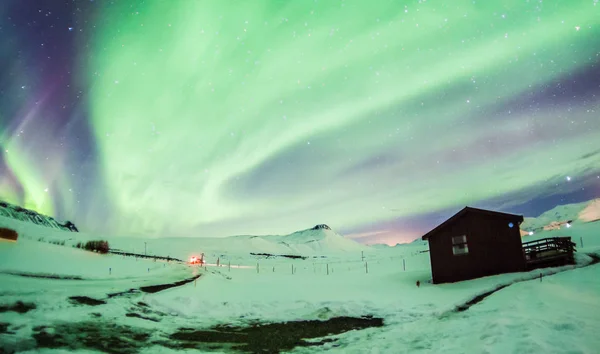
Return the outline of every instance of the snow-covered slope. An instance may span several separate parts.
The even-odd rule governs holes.
[[[216,261],[217,256],[221,258],[221,262],[231,260],[232,264],[238,260],[246,257],[251,253],[266,253],[274,255],[291,255],[314,256],[340,254],[365,251],[370,248],[339,235],[325,225],[318,225],[313,228],[295,232],[288,235],[269,235],[263,236],[243,235],[220,238],[202,237],[188,237],[145,239],[126,237],[112,238],[108,239],[111,247],[130,252],[143,252],[146,246],[148,254],[167,256],[183,259],[187,259],[191,256],[203,253],[208,257],[208,262]]]
[[[556,353],[576,350],[593,354],[600,345],[598,314],[600,310],[599,265],[576,269],[571,266],[498,275],[456,283],[433,285],[427,280],[431,278],[430,257],[425,246],[414,243],[380,249],[370,248],[368,253],[342,252],[332,256],[305,259],[275,258],[258,259],[248,254],[251,248],[271,248],[278,253],[291,247],[279,244],[277,240],[286,240],[292,245],[317,244],[343,246],[347,240],[324,227],[301,231],[285,236],[243,236],[220,239],[186,238],[145,239],[116,237],[100,237],[121,248],[130,247],[137,251],[176,256],[192,252],[223,249],[226,254],[240,252],[239,262],[231,267],[209,265],[203,269],[193,266],[110,255],[101,255],[37,241],[75,238],[94,239],[98,236],[62,231],[0,217],[0,225],[16,229],[22,235],[17,242],[0,241],[0,306],[7,308],[18,302],[35,305],[29,312],[1,311],[0,347],[7,352],[40,353],[43,343],[37,338],[58,338],[59,352],[97,348],[98,341],[115,346],[124,343],[132,346],[131,352],[152,353],[188,353],[187,347],[181,351],[162,346],[174,342],[172,335],[184,328],[207,329],[215,325],[238,325],[305,320],[322,320],[342,316],[373,316],[384,320],[384,326],[342,333],[317,346],[295,348],[294,353],[477,353],[483,350],[492,353]],[[578,223],[568,230],[538,232],[529,239],[569,235],[578,243],[577,259],[581,267],[592,259],[585,253],[600,252],[599,223]],[[154,293],[132,292],[128,289],[183,280],[195,275],[202,275],[199,280]],[[458,313],[455,308],[499,287],[508,286],[465,311]],[[31,273],[81,277],[81,280],[31,277]],[[86,296],[101,304],[87,304],[73,300]],[[151,336],[152,340],[141,339],[140,333]],[[252,334],[249,340],[256,341],[262,338]],[[544,274],[543,282],[538,281],[540,272]]]
[[[85,242],[91,240],[107,240],[111,249],[134,253],[176,258],[185,260],[204,253],[208,262],[214,262],[220,257],[222,261],[236,262],[252,253],[266,253],[274,255],[300,255],[304,256],[340,254],[341,253],[366,251],[370,248],[339,235],[326,225],[322,224],[309,229],[298,231],[288,235],[253,236],[249,235],[220,238],[202,237],[180,237],[146,238],[119,236],[94,235],[83,232],[73,233],[58,229],[41,226],[28,222],[0,216],[0,227],[5,226],[16,230],[21,238],[40,240],[49,243],[62,244],[69,247],[79,242]]]
[[[70,221],[64,222],[60,222],[49,216],[43,215],[31,210],[2,201],[0,201],[0,215],[12,219],[26,222],[56,229],[77,232],[78,230],[74,224]]]
[[[568,223],[589,222],[600,220],[600,199],[596,199],[590,201],[579,203],[563,205],[559,205],[535,218],[527,217],[525,219],[521,226],[521,230],[531,231],[552,230],[559,229]]]
[[[379,244],[374,244],[370,245],[371,248],[376,249],[388,249],[396,246],[391,246],[387,244],[381,244],[377,243]]]
[[[263,236],[245,235],[220,238],[168,238],[151,241],[152,243],[161,242],[161,250],[170,249],[176,252],[175,248],[184,243],[206,254],[227,254],[231,257],[253,253],[267,253],[275,255],[321,255],[363,251],[370,248],[349,239],[345,238],[332,230],[327,225],[321,224],[309,229],[299,231],[286,235],[267,235]]]
[[[305,253],[310,254],[314,253],[351,252],[364,250],[368,248],[350,239],[347,239],[333,231],[327,225],[321,224],[309,229],[295,232],[291,234],[283,236],[266,236],[262,237],[267,241],[274,242],[278,244],[287,246],[291,250],[297,253],[301,254]]]
[[[591,222],[600,220],[600,198],[590,201],[587,206],[579,213],[578,218],[580,221],[587,222]]]

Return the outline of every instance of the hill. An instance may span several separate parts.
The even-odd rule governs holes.
[[[559,205],[552,209],[543,213],[536,218],[526,217],[521,226],[521,230],[537,232],[544,230],[552,230],[567,226],[566,224],[591,222],[600,220],[600,198],[585,202],[563,205]]]
[[[37,212],[8,203],[4,201],[0,201],[0,216],[4,216],[10,218],[38,225],[67,231],[78,232],[77,228],[71,221],[62,222],[56,221],[53,217],[37,213]]]
[[[81,232],[67,232],[65,228],[58,228],[43,226],[32,222],[0,216],[0,227],[7,227],[15,230],[19,233],[19,237],[72,247],[80,242],[84,243],[91,240],[108,240],[111,250],[121,251],[145,255],[167,256],[186,260],[193,256],[198,256],[204,252],[209,262],[224,254],[229,260],[233,261],[247,256],[251,253],[258,253],[276,255],[284,255],[313,256],[363,251],[369,248],[350,239],[345,238],[334,231],[327,225],[321,224],[309,229],[294,232],[287,235],[272,235],[260,236],[248,235],[219,238],[207,237],[179,237],[145,238],[134,237],[97,235]]]

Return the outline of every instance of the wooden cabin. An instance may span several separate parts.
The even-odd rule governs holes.
[[[427,240],[429,244],[433,283],[440,283],[453,282],[504,273],[525,271],[527,267],[523,251],[519,226],[523,221],[523,216],[480,209],[470,207],[466,207],[456,214],[423,236],[422,240]]]

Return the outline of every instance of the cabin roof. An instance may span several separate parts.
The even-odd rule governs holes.
[[[448,219],[427,233],[423,237],[422,235],[422,240],[427,240],[436,234],[442,229],[448,225],[452,223],[464,215],[470,212],[488,215],[494,216],[498,216],[506,218],[516,218],[519,226],[523,221],[523,216],[521,215],[512,214],[482,209],[465,206],[464,208]]]

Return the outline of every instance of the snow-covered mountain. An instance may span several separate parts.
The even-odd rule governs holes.
[[[258,236],[248,235],[219,238],[209,237],[179,237],[145,238],[121,236],[98,235],[82,232],[74,233],[62,228],[49,227],[45,225],[34,223],[30,220],[21,220],[14,218],[0,215],[0,227],[6,227],[16,230],[21,237],[31,239],[37,235],[43,235],[40,240],[47,243],[62,244],[69,247],[81,242],[85,242],[92,240],[107,240],[111,249],[125,252],[188,259],[192,256],[199,256],[202,252],[210,259],[226,254],[231,259],[247,256],[251,253],[265,253],[273,255],[284,255],[315,256],[365,251],[370,248],[338,234],[325,224],[321,224],[311,228],[286,235],[276,235]]]
[[[234,236],[229,238],[236,241],[244,240],[245,241],[252,240],[256,243],[261,243],[263,247],[269,245],[268,249],[294,254],[312,254],[359,251],[368,249],[369,248],[352,240],[343,237],[335,232],[328,226],[324,224],[319,224],[312,228],[295,232],[287,235],[249,236]]]
[[[0,215],[10,218],[47,227],[68,231],[77,232],[78,230],[74,224],[70,221],[64,222],[59,222],[52,217],[37,213],[37,212],[27,209],[2,201],[0,201]]]
[[[567,227],[567,224],[591,222],[600,220],[600,198],[589,201],[580,203],[560,205],[534,218],[530,217],[525,217],[524,221],[521,225],[521,229],[527,232],[532,231],[552,230],[559,229],[563,227]]]
[[[590,201],[585,208],[578,214],[578,220],[585,222],[592,222],[600,220],[600,198]]]
[[[370,244],[369,247],[376,249],[388,249],[396,246],[391,246],[387,244],[383,243],[378,243],[376,244]]]

